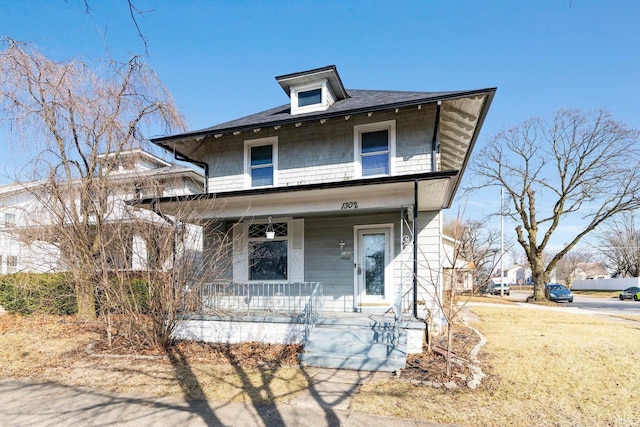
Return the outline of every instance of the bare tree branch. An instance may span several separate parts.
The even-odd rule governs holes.
[[[637,208],[640,204],[640,148],[638,142],[640,132],[612,119],[609,113],[603,110],[584,112],[576,110],[560,110],[550,120],[532,119],[494,136],[472,165],[471,170],[475,179],[472,188],[491,186],[503,187],[509,200],[507,213],[516,223],[516,237],[531,266],[534,280],[534,299],[544,299],[544,285],[555,266],[585,236],[602,224],[623,213]],[[582,226],[567,243],[564,249],[555,254],[548,262],[543,262],[543,254],[560,227],[569,223]]]

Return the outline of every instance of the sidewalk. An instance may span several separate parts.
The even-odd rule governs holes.
[[[309,368],[309,375],[313,378],[311,387],[286,405],[275,406],[271,405],[259,406],[235,402],[231,403],[185,400],[114,394],[48,383],[43,384],[12,380],[0,380],[0,425],[21,426],[149,426],[168,425],[201,426],[339,426],[354,427],[380,425],[387,427],[436,427],[440,425],[427,422],[362,414],[348,410],[351,400],[361,384],[371,380],[376,373]]]

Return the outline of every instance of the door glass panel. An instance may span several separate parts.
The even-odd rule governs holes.
[[[385,233],[377,233],[375,234],[367,234],[363,235],[364,272],[365,290],[366,295],[384,296],[385,262],[386,257],[385,250]]]

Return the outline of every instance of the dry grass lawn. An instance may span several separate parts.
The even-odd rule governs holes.
[[[222,348],[211,348],[206,345],[194,346],[177,345],[169,354],[145,357],[90,355],[85,351],[87,345],[102,338],[95,327],[86,324],[76,323],[74,317],[40,316],[25,317],[10,315],[0,316],[0,378],[15,378],[43,382],[47,381],[111,392],[119,392],[145,395],[208,399],[220,401],[239,401],[253,404],[286,402],[307,388],[309,380],[302,370],[295,366],[287,366],[262,360],[255,353],[261,349],[251,348],[235,348],[242,354],[250,354],[243,364],[233,363],[239,356]],[[281,359],[295,360],[295,355],[286,354]]]
[[[473,325],[486,336],[488,343],[480,354],[484,371],[490,375],[478,390],[459,389],[450,392],[398,381],[365,384],[352,405],[353,410],[404,417],[414,417],[435,422],[471,426],[635,426],[640,424],[640,405],[635,397],[640,383],[640,323],[614,321],[591,316],[575,315],[530,309],[517,309],[506,307],[473,307],[472,309],[482,320]]]
[[[469,306],[479,319],[472,325],[484,334],[488,342],[479,355],[482,368],[488,376],[477,391],[461,388],[452,391],[413,384],[404,377],[365,383],[352,401],[351,409],[361,412],[467,426],[636,426],[640,424],[640,406],[635,398],[640,382],[640,319],[616,320],[508,305]],[[91,356],[85,350],[88,344],[101,339],[99,331],[90,325],[77,323],[73,317],[36,316],[25,317],[0,315],[0,377],[53,382],[112,392],[244,402],[250,404],[287,402],[309,386],[310,379],[301,368],[290,362],[296,358],[288,349],[250,345],[232,348],[185,344],[176,346],[169,354],[134,358],[130,356],[119,357]],[[442,370],[442,365],[428,365],[427,370]]]

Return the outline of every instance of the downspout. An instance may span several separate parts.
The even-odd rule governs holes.
[[[203,168],[204,172],[204,193],[209,193],[209,186],[208,182],[209,174],[209,167],[208,163],[194,160],[174,150],[173,151],[175,160],[182,161],[194,164]]]
[[[413,221],[412,228],[413,226],[413,297],[413,318],[417,320],[418,314],[417,304],[418,300],[418,235],[417,231],[418,209],[418,180],[414,180],[414,198]]]

